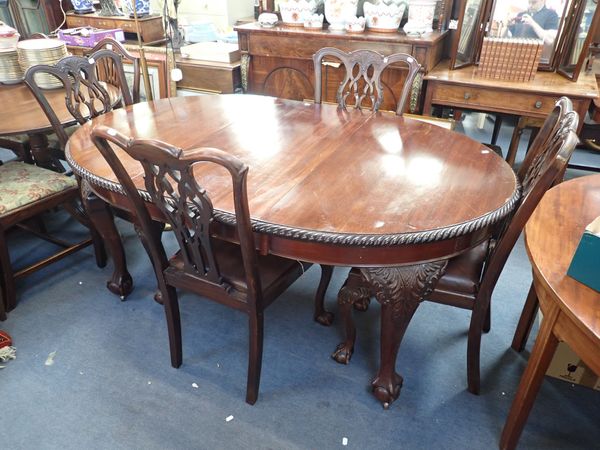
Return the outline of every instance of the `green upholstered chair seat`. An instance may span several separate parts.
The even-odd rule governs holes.
[[[77,186],[76,180],[63,174],[58,173],[29,164],[13,161],[0,166],[0,217],[6,215],[19,208],[49,196]]]

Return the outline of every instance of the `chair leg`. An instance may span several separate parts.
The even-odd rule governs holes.
[[[321,265],[321,277],[315,297],[314,306],[314,314],[313,316],[314,320],[322,325],[327,326],[332,325],[334,314],[326,310],[324,304],[324,298],[332,276],[334,267],[326,265]]]
[[[491,327],[491,302],[487,309],[485,318],[483,326],[483,331],[484,333],[488,333],[490,331]]]
[[[177,368],[181,366],[182,362],[182,346],[181,327],[179,305],[176,290],[172,287],[163,285],[161,291],[167,325],[169,340],[171,363],[172,367]]]
[[[262,311],[252,311],[249,315],[249,355],[247,381],[246,400],[247,403],[253,405],[256,401],[258,396],[262,363],[263,345],[263,326],[264,320]]]
[[[539,308],[539,305],[534,285],[532,283],[517,326],[511,346],[516,351],[521,353],[524,349],[527,341]]]
[[[484,328],[484,324],[490,308],[490,300],[489,296],[482,295],[480,292],[475,302],[474,308],[472,313],[468,335],[467,354],[467,374],[468,388],[469,392],[478,395],[480,392],[480,354],[482,333]]]
[[[5,311],[9,312],[16,307],[16,294],[14,276],[11,263],[4,229],[0,229],[0,268],[2,268],[2,282],[0,283],[3,287],[3,291]]]

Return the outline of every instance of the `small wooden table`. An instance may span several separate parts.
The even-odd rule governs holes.
[[[570,262],[586,226],[600,214],[600,175],[580,177],[563,183],[547,192],[525,227],[526,246],[533,268],[534,285],[543,315],[541,327],[503,430],[500,446],[503,450],[515,448],[545,374],[559,342],[564,341],[595,373],[600,374],[600,322],[598,312],[600,308],[600,294],[566,275]]]
[[[5,137],[24,134],[28,134],[31,154],[36,161],[41,162],[48,160],[47,152],[48,142],[46,134],[53,130],[50,122],[37,101],[26,84],[20,83],[12,85],[0,85],[0,136]],[[75,123],[76,121],[66,108],[64,89],[46,90],[48,100],[63,125],[67,126]],[[25,158],[29,155],[19,155]]]
[[[477,69],[473,66],[455,70],[449,70],[449,61],[445,60],[440,63],[424,77],[427,84],[423,114],[431,115],[433,104],[480,111],[501,113],[519,116],[520,120],[513,134],[507,156],[507,163],[513,164],[522,131],[532,119],[545,119],[561,96],[567,96],[572,100],[574,109],[580,116],[578,133],[583,125],[586,113],[592,101],[598,97],[598,88],[594,74],[582,72],[577,82],[573,82],[556,73],[538,71],[534,79],[528,82],[504,81],[478,77],[475,73]]]
[[[38,165],[46,167],[55,167],[47,151],[48,147],[47,134],[52,131],[52,127],[47,117],[26,83],[19,83],[11,85],[0,84],[0,137],[7,137],[24,134],[28,134],[31,154]],[[75,125],[76,121],[65,105],[65,89],[53,89],[44,91],[50,105],[57,115],[63,126]],[[121,99],[118,90],[113,87],[108,87],[109,93],[115,100],[115,105]],[[27,159],[28,155],[20,155]]]
[[[462,252],[487,239],[494,225],[510,212],[520,196],[515,175],[507,164],[481,144],[463,135],[426,123],[388,113],[373,113],[357,110],[341,111],[336,105],[307,103],[252,95],[222,95],[173,98],[138,104],[103,115],[82,126],[68,141],[67,158],[75,173],[100,197],[118,208],[127,209],[128,203],[113,173],[89,138],[94,125],[103,124],[132,137],[164,140],[185,150],[202,146],[219,148],[236,156],[249,166],[247,192],[257,247],[261,252],[320,264],[359,267],[372,285],[382,306],[380,370],[372,384],[375,396],[386,406],[398,397],[402,380],[395,370],[396,357],[404,332],[419,304],[445,270],[447,258]],[[231,239],[234,219],[231,187],[218,168],[206,169],[200,182],[212,198],[220,234]],[[116,263],[125,263],[118,237],[108,235],[110,219],[95,197],[86,191],[89,217],[95,220],[113,255],[120,255]],[[123,155],[121,161],[140,189],[144,189],[141,165]],[[131,278],[124,266],[116,268],[111,285],[118,292],[124,286],[131,290]]]

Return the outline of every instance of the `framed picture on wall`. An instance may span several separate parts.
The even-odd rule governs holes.
[[[143,51],[147,62],[149,77],[154,99],[171,97],[176,95],[176,82],[171,79],[171,72],[175,67],[175,61],[172,49],[157,47],[144,46]],[[133,83],[133,64],[125,64],[125,70],[128,82]],[[144,102],[147,98],[143,75],[142,74],[140,85],[140,98]],[[134,56],[139,56],[139,47],[135,45],[125,45],[126,49]]]

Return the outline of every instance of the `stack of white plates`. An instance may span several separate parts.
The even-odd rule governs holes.
[[[17,46],[18,58],[21,69],[25,72],[29,67],[40,64],[50,65],[54,65],[62,58],[68,55],[65,42],[53,39],[31,39],[18,42]],[[36,83],[42,88],[49,89],[63,86],[60,80],[51,75],[43,73],[38,73],[35,78]]]
[[[18,56],[16,48],[11,48],[7,49],[0,49],[0,82],[13,83],[21,81],[23,77],[23,73],[19,64]]]

